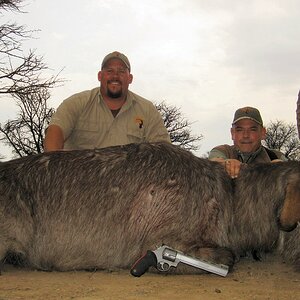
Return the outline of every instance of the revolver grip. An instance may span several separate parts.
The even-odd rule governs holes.
[[[145,255],[138,259],[132,267],[130,271],[131,275],[136,276],[134,277],[139,277],[145,273],[147,270],[148,272],[149,267],[152,266],[156,267],[157,265],[157,260],[156,256],[153,251],[148,250]]]

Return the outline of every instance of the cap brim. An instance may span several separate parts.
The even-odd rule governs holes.
[[[241,117],[235,120],[232,124],[235,124],[239,121],[244,119],[248,119],[253,121],[262,126],[263,126],[263,124],[255,119],[250,117],[248,117],[244,116],[246,117]]]

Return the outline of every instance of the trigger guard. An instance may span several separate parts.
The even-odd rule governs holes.
[[[168,263],[161,261],[157,263],[157,269],[162,272],[166,272],[169,271],[170,267],[170,265]]]

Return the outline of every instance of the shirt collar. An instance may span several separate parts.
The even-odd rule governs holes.
[[[132,92],[128,90],[128,91],[125,103],[124,104],[121,109],[124,107],[124,109],[126,109],[130,107],[135,100],[134,96]],[[99,103],[104,103],[103,97],[100,90],[100,86],[99,88]]]
[[[238,154],[239,160],[243,162],[244,163],[249,163],[255,159],[261,152],[263,149],[263,147],[261,146],[254,152],[248,153],[244,153],[237,149],[236,149]]]

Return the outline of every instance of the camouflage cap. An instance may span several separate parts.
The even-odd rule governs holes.
[[[262,126],[263,126],[263,123],[259,110],[255,108],[251,107],[242,107],[244,108],[239,108],[235,113],[232,125],[239,121],[243,119],[248,119],[252,120]]]
[[[104,57],[103,61],[102,62],[101,69],[103,69],[103,68],[107,62],[111,59],[116,58],[121,60],[126,66],[129,70],[129,73],[131,69],[129,60],[128,59],[125,55],[117,51],[113,51],[115,52],[110,53]]]

